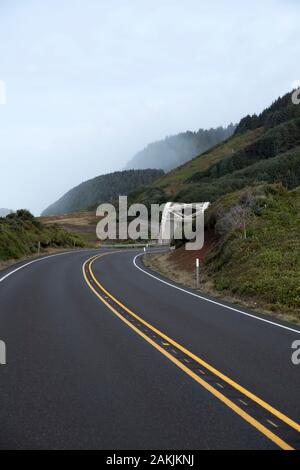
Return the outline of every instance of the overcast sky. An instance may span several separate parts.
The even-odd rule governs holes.
[[[103,173],[123,168],[127,161],[150,142],[181,131],[213,127],[239,121],[245,114],[259,112],[276,98],[291,89],[292,83],[300,78],[300,0],[208,0],[0,0],[0,79],[6,82],[7,105],[0,105],[0,206],[14,209],[25,207],[37,214],[73,186],[85,180]]]

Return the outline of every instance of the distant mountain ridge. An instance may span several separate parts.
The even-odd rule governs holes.
[[[162,169],[168,171],[183,164],[189,160],[213,147],[217,144],[229,138],[234,133],[236,126],[231,124],[227,127],[222,127],[207,129],[209,130],[200,129],[196,132],[187,131],[176,135],[167,137],[163,140],[158,141],[150,144],[144,149],[136,154],[127,164],[125,169],[133,169],[156,168]]]
[[[105,202],[110,202],[116,199],[120,195],[126,195],[137,189],[148,185],[164,175],[163,170],[151,169],[137,170],[121,171],[99,176],[90,180],[84,182],[72,189],[56,202],[43,211],[42,216],[58,215],[75,212],[95,207],[99,204]]]

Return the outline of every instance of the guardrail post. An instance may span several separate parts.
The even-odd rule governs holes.
[[[5,365],[6,363],[6,345],[4,341],[0,340],[0,365]]]
[[[196,260],[196,284],[198,288],[199,285],[199,277],[200,265],[200,261],[198,257]]]

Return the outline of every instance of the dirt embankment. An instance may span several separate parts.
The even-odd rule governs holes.
[[[144,258],[144,264],[152,269],[157,271],[176,282],[192,288],[196,288],[201,286],[201,291],[211,292],[212,284],[207,277],[205,266],[205,258],[215,246],[218,240],[212,232],[206,232],[204,247],[201,250],[187,251],[184,246],[176,250],[173,250],[168,253],[160,254],[147,254]],[[200,285],[197,287],[196,276],[196,261],[197,257],[200,261]]]
[[[143,261],[146,267],[161,274],[167,278],[185,287],[191,288],[199,291],[199,293],[204,293],[210,295],[215,298],[229,302],[245,308],[249,308],[254,311],[277,317],[277,318],[299,324],[300,322],[298,317],[289,313],[276,311],[267,308],[266,305],[257,298],[249,298],[236,295],[228,290],[218,291],[214,282],[211,278],[205,265],[205,259],[215,247],[219,240],[211,233],[207,233],[205,238],[206,240],[203,249],[199,251],[186,251],[184,247],[167,253],[152,254],[148,253],[143,257]],[[200,268],[199,285],[197,284],[196,275],[196,260],[198,257],[200,261]]]

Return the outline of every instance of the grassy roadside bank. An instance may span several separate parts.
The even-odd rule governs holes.
[[[66,250],[66,249],[83,248],[85,244],[81,237],[75,234],[67,232],[61,227],[51,224],[45,225],[38,220],[29,212],[25,210],[20,210],[15,213],[11,214],[4,218],[0,218],[0,267],[5,267],[18,261],[26,259],[35,256]]]
[[[192,288],[200,293],[207,294],[221,301],[226,301],[241,307],[248,308],[255,312],[270,315],[279,319],[300,325],[300,318],[298,313],[290,311],[285,313],[268,309],[264,303],[259,301],[258,302],[235,295],[228,290],[226,292],[217,290],[213,281],[208,275],[206,271],[201,273],[200,278],[200,285],[197,287],[195,269],[182,268],[184,267],[171,257],[171,253],[159,254],[148,254],[143,257],[143,262],[145,266],[171,280],[185,287]]]
[[[254,188],[232,193],[223,197],[212,206],[207,215],[207,231],[206,244],[200,252],[186,252],[183,247],[166,254],[148,254],[144,260],[146,266],[181,284],[196,289],[195,268],[195,258],[200,258],[201,266],[200,291],[228,301],[296,323],[300,322],[300,188],[288,191],[279,185],[263,185]]]
[[[99,220],[96,216],[94,211],[83,211],[79,212],[55,216],[41,217],[37,219],[46,226],[52,225],[54,224],[58,227],[80,238],[84,243],[86,247],[93,248],[99,246],[99,241],[96,235],[96,227]]]

